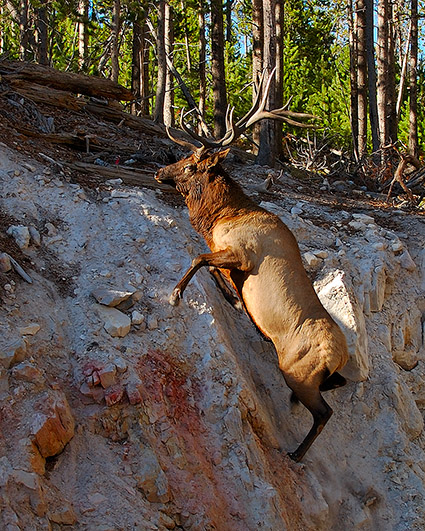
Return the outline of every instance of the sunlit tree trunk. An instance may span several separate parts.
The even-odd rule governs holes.
[[[79,0],[78,5],[78,14],[79,18],[78,23],[78,40],[79,66],[82,71],[85,72],[87,71],[88,45],[88,14],[89,4],[88,0]]]
[[[157,5],[158,12],[157,27],[157,58],[158,62],[157,77],[157,83],[154,114],[154,121],[158,123],[164,123],[164,109],[166,85],[167,73],[165,40],[165,30],[166,0],[161,0]]]
[[[223,4],[222,0],[211,0],[211,68],[213,95],[214,117],[214,135],[218,138],[224,137],[226,130],[225,119],[227,107],[227,99],[224,55],[224,41]]]
[[[276,35],[276,0],[265,0],[263,3],[263,34],[264,38],[263,45],[263,69],[268,77],[276,65],[277,40]],[[273,166],[277,155],[276,124],[271,120],[262,120],[260,123],[260,139],[259,148],[257,156],[257,163],[261,165],[266,165]],[[266,108],[271,109],[276,107],[276,78],[274,78],[270,86],[270,89],[266,101]]]
[[[169,68],[166,68],[166,86],[164,100],[164,124],[167,126],[174,126],[174,99],[173,76]],[[165,8],[165,22],[164,26],[165,32],[165,53],[172,62],[173,54],[174,37],[173,24],[173,18],[172,9],[169,3],[166,1]]]
[[[206,36],[205,13],[205,5],[203,0],[201,0],[200,3],[198,13],[199,35],[199,110],[202,118],[205,118],[206,92]],[[199,133],[203,132],[199,124]]]

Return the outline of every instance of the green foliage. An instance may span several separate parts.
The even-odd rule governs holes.
[[[345,3],[340,0],[284,0],[284,42],[283,55],[284,77],[284,101],[292,97],[291,110],[304,111],[320,116],[323,129],[327,132],[342,146],[351,146],[349,111],[350,86]],[[235,118],[247,113],[252,101],[252,56],[252,5],[251,0],[224,1],[224,13],[228,6],[232,5],[231,34],[226,44],[225,63],[229,103],[235,110]],[[173,62],[196,101],[199,101],[199,11],[202,5],[206,14],[207,30],[207,67],[210,60],[208,2],[204,0],[170,0],[174,21],[174,43]],[[77,23],[81,20],[75,0],[52,0],[47,2],[49,31],[49,58],[52,65],[62,70],[79,71]],[[110,53],[113,0],[90,0],[88,30],[88,56],[85,68],[87,74],[110,76]],[[121,0],[120,65],[120,82],[127,87],[131,85],[133,25],[138,15],[148,16],[155,27],[157,3],[135,0]],[[21,58],[19,17],[22,1],[10,0],[0,12],[0,28],[3,50],[12,60]],[[27,30],[29,41],[26,57],[35,61],[37,9],[43,4],[42,0],[29,0],[29,14]],[[425,142],[425,68],[423,62],[419,68],[418,118],[420,143]],[[408,91],[406,91],[399,127],[401,140],[407,144],[409,127],[408,106]],[[155,80],[156,58],[153,39],[151,38],[149,65],[151,76],[150,92],[155,95]],[[211,80],[207,74],[208,99],[206,109],[206,120],[212,123]],[[188,106],[181,90],[175,83],[175,105],[177,109]]]

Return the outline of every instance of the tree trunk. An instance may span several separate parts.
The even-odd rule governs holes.
[[[154,116],[154,121],[157,123],[164,123],[164,109],[166,85],[167,71],[166,51],[165,44],[165,21],[166,7],[165,9],[166,0],[162,0],[158,3],[157,38],[157,58],[158,62],[157,83]]]
[[[355,19],[353,11],[353,0],[349,0],[347,5],[348,9],[349,37],[350,76],[350,116],[353,147],[353,152],[356,159],[359,157],[358,150],[358,135],[359,131],[358,126],[358,88],[357,65],[357,51],[358,47],[357,40],[357,32],[355,24]]]
[[[142,93],[142,60],[144,43],[143,42],[143,33],[142,28],[144,21],[140,11],[137,7],[133,24],[132,56],[131,90],[135,97],[135,101],[132,102],[131,107],[131,114],[137,114],[141,111]]]
[[[111,79],[116,82],[118,82],[119,74],[119,45],[120,23],[120,15],[121,7],[120,0],[114,0],[113,6],[112,19],[112,25],[111,32],[112,36],[111,59]]]
[[[205,13],[205,5],[203,0],[201,0],[198,13],[199,33],[199,110],[202,118],[205,119],[206,91],[206,36]],[[202,130],[200,124],[199,126],[199,134]]]
[[[358,138],[357,143],[359,160],[367,153],[367,77],[366,46],[366,9],[364,0],[357,0],[356,5],[356,18],[357,40],[357,97],[358,119]]]
[[[30,59],[29,48],[29,36],[28,21],[29,9],[28,0],[20,0],[20,15],[19,19],[20,37],[20,59],[25,61]]]
[[[174,99],[173,76],[169,68],[166,69],[166,87],[164,99],[164,124],[170,127],[174,125]],[[170,61],[173,61],[173,53],[174,37],[172,8],[168,2],[165,3],[165,23],[164,27],[165,31],[165,52]]]
[[[252,53],[252,73],[253,87],[252,91],[253,103],[255,99],[258,91],[258,82],[262,73],[263,63],[263,0],[253,0],[252,5],[252,44],[253,48]],[[253,139],[255,144],[253,151],[256,156],[258,153],[258,147],[260,140],[260,124],[258,123],[253,126]]]
[[[44,65],[48,65],[48,26],[46,0],[43,0],[40,5],[36,10],[36,41],[37,45],[36,52],[36,58],[38,63]]]
[[[381,147],[386,146],[389,142],[389,133],[387,112],[388,102],[389,62],[388,37],[388,23],[389,11],[388,0],[379,0],[378,5],[378,29],[377,52],[377,65],[378,69],[377,76],[378,83],[377,88],[377,100],[380,129],[380,141]]]
[[[267,0],[263,2],[263,27],[264,31],[263,52],[263,68],[267,75],[270,75],[276,64],[276,51],[277,47],[276,30],[276,0]],[[277,154],[277,149],[276,126],[273,120],[262,120],[260,123],[260,139],[259,148],[257,156],[257,163],[261,165],[266,165],[273,166],[275,162]],[[266,101],[266,108],[271,109],[276,107],[276,79],[273,79],[270,88]]]
[[[186,54],[187,68],[188,72],[191,72],[192,68],[192,62],[190,50],[190,43],[188,27],[187,21],[187,17],[185,17],[183,22],[184,26],[184,30],[185,48]],[[185,0],[181,0],[181,8],[184,14],[186,10]]]
[[[211,67],[213,94],[214,116],[214,134],[216,138],[220,138],[224,136],[226,132],[226,126],[225,121],[227,106],[226,80],[225,75],[224,50],[223,4],[222,0],[211,0]]]
[[[80,70],[87,73],[88,43],[88,13],[89,5],[88,0],[79,0],[78,5],[78,41],[79,63]]]
[[[366,45],[367,67],[368,80],[369,108],[370,125],[371,131],[373,153],[378,152],[380,144],[379,139],[379,126],[377,102],[376,83],[376,70],[375,63],[374,40],[374,19],[373,0],[365,0],[366,12]]]
[[[418,157],[418,131],[417,108],[417,94],[418,90],[417,81],[418,45],[418,0],[411,0],[411,36],[410,59],[410,108],[409,119],[410,123],[409,130],[409,154],[414,157]]]

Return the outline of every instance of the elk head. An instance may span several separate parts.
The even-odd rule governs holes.
[[[200,147],[202,148],[196,148],[192,154],[177,162],[160,169],[155,176],[156,180],[161,183],[167,184],[175,188],[185,197],[192,191],[201,188],[204,181],[210,181],[214,176],[214,170],[227,155],[231,149],[218,151],[214,151],[208,148]]]
[[[183,194],[187,195],[188,185],[196,178],[207,173],[212,176],[211,170],[215,167],[227,156],[229,149],[221,150],[237,140],[250,126],[264,119],[280,120],[301,127],[315,127],[310,124],[305,124],[293,119],[316,119],[314,115],[294,112],[287,110],[289,102],[283,108],[267,111],[265,107],[272,79],[276,69],[274,69],[271,74],[263,91],[264,74],[262,75],[254,104],[245,116],[235,123],[233,119],[233,109],[228,109],[226,117],[226,133],[221,139],[217,140],[200,136],[188,127],[185,121],[184,109],[181,114],[180,124],[182,128],[197,144],[190,143],[172,135],[171,131],[167,126],[167,134],[171,140],[193,151],[191,155],[158,171],[155,177],[159,182],[171,185]]]

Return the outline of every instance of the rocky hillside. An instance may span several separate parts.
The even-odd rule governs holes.
[[[325,306],[341,325],[347,337],[351,358],[345,370],[349,385],[326,394],[334,415],[300,465],[292,462],[285,453],[295,449],[311,425],[311,415],[301,406],[290,406],[289,391],[278,368],[273,346],[260,337],[247,317],[225,302],[207,271],[200,271],[186,290],[184,301],[176,309],[167,302],[173,287],[196,254],[205,250],[205,244],[191,228],[183,201],[165,190],[127,185],[115,179],[107,181],[95,173],[85,178],[67,163],[83,157],[43,139],[17,133],[9,122],[2,122],[7,133],[0,145],[0,411],[0,528],[7,530],[77,529],[86,530],[162,530],[167,529],[235,531],[258,530],[408,530],[425,528],[425,352],[424,345],[425,283],[424,218],[363,199],[351,200],[330,190],[314,190],[311,184],[294,180],[290,174],[274,175],[275,183],[267,193],[262,184],[274,172],[230,159],[229,170],[258,202],[281,217],[297,237],[307,269]],[[167,140],[143,136],[145,171],[169,160],[174,150]],[[115,125],[108,138],[119,133]],[[97,164],[108,159],[98,154]]]

